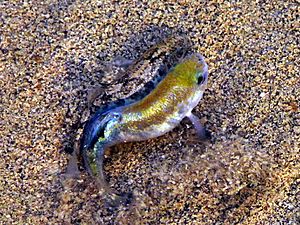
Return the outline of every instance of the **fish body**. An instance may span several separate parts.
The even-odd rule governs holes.
[[[170,131],[179,124],[184,117],[189,117],[197,129],[201,128],[198,118],[192,114],[192,110],[199,102],[207,85],[208,71],[208,67],[203,58],[200,54],[192,54],[187,56],[174,66],[156,86],[151,92],[138,101],[132,102],[96,113],[87,124],[84,130],[84,134],[82,140],[81,151],[87,168],[90,174],[95,177],[99,185],[104,188],[109,189],[103,173],[103,158],[105,150],[109,147],[122,142],[140,141],[160,136]]]
[[[103,125],[103,120],[101,123],[101,120],[108,111],[115,108],[132,104],[139,101],[152,92],[158,84],[159,82],[163,80],[169,70],[177,64],[191,51],[191,43],[187,37],[178,35],[174,35],[162,40],[157,44],[151,47],[129,65],[125,72],[117,76],[119,78],[110,83],[108,87],[104,84],[103,84],[105,91],[100,91],[101,105],[94,114],[87,122],[84,128],[81,139],[80,147],[80,151],[83,156],[85,155],[86,149],[90,149],[97,140],[97,133]],[[118,64],[122,64],[119,61]]]
[[[167,75],[157,86],[151,93],[141,100],[137,102],[119,109],[122,116],[120,123],[120,132],[119,137],[122,142],[127,141],[139,141],[157,137],[162,135],[176,127],[184,117],[190,114],[192,110],[198,103],[202,97],[207,81],[207,66],[201,56],[196,54],[194,54],[186,58],[171,70]],[[197,75],[202,79],[201,84],[198,84],[198,79]]]

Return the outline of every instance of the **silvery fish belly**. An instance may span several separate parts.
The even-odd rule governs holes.
[[[208,68],[202,56],[198,54],[193,54],[184,59],[170,71],[167,75],[157,86],[151,93],[140,101],[119,109],[122,118],[119,125],[119,131],[118,139],[123,142],[132,141],[139,141],[160,136],[171,130],[177,126],[183,118],[190,115],[192,110],[198,103],[201,99],[207,83]]]

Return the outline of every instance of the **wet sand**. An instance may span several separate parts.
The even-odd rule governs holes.
[[[283,1],[265,3],[255,2],[228,3],[221,1],[206,3],[183,1],[179,3],[124,1],[120,3],[108,1],[48,1],[37,5],[30,3],[14,3],[0,2],[0,91],[1,97],[0,112],[0,224],[212,224],[297,224],[300,220],[300,163],[299,151],[300,129],[299,98],[300,94],[299,49],[296,42],[299,35],[299,4]],[[87,117],[87,97],[90,90],[109,78],[103,71],[103,63],[121,55],[134,60],[167,32],[184,33],[192,40],[196,51],[204,55],[209,66],[209,84],[203,98],[194,111],[212,134],[212,140],[203,144],[190,137],[196,134],[186,119],[173,131],[159,138],[142,142],[115,146],[108,151],[105,163],[105,169],[110,185],[120,192],[133,192],[135,199],[131,204],[112,211],[105,208],[101,193],[80,165],[81,173],[77,179],[67,179],[65,175],[68,160],[72,147],[77,122]]]

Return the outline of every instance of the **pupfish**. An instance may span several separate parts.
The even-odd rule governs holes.
[[[207,84],[208,76],[208,67],[202,55],[195,53],[191,53],[183,58],[167,72],[163,79],[160,80],[152,91],[137,101],[99,111],[89,120],[84,129],[81,141],[81,151],[88,173],[95,178],[99,186],[109,192],[111,191],[105,177],[103,170],[103,161],[105,150],[111,146],[125,142],[141,141],[160,136],[170,131],[178,125],[182,119],[186,117],[190,119],[200,137],[205,136],[205,131],[200,122],[199,118],[192,113],[193,108],[198,104],[202,97]]]

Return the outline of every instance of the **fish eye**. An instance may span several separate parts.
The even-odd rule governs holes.
[[[197,81],[198,85],[203,84],[205,80],[205,79],[207,76],[207,72],[203,73],[199,73],[198,80]]]
[[[198,78],[197,84],[198,82],[198,84],[202,84],[202,83],[204,79],[204,78],[201,74]]]

